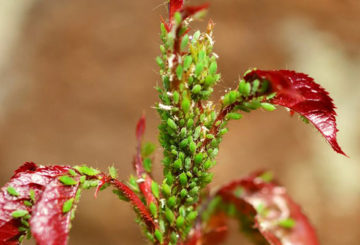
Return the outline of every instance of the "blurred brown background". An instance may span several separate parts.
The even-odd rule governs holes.
[[[167,15],[164,0],[69,0],[65,1],[45,0],[0,0],[0,185],[4,184],[20,164],[30,160],[40,164],[74,164],[86,163],[104,170],[112,163],[119,169],[121,178],[125,179],[132,171],[131,160],[135,145],[134,126],[141,113],[145,110],[148,120],[147,140],[156,141],[158,118],[152,106],[158,97],[153,87],[159,79],[154,58],[159,52],[159,17]],[[215,169],[216,175],[213,187],[261,168],[271,169],[304,209],[317,229],[322,245],[360,245],[360,147],[360,101],[360,4],[359,0],[212,0],[209,15],[215,22],[216,51],[220,57],[219,64],[223,77],[214,100],[226,89],[235,86],[235,80],[249,67],[268,69],[287,68],[309,73],[330,92],[338,108],[339,141],[349,158],[335,154],[314,128],[301,122],[295,117],[291,119],[283,108],[273,113],[257,112],[247,115],[245,119],[230,125],[230,133],[224,139]],[[134,216],[127,205],[107,191],[94,201],[91,191],[83,196],[71,236],[70,244],[127,244],[146,244],[133,220]],[[235,225],[227,244],[249,244],[236,233]],[[156,171],[160,172],[161,153],[158,149]],[[198,26],[205,26],[206,20]]]

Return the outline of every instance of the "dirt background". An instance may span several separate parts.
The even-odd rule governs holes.
[[[131,160],[135,145],[134,126],[143,111],[148,119],[146,138],[156,142],[158,118],[152,106],[158,97],[153,88],[159,79],[154,58],[159,52],[159,17],[167,12],[162,0],[77,0],[65,1],[45,0],[1,0],[0,8],[0,185],[4,184],[20,164],[30,160],[40,164],[76,164],[85,163],[105,170],[112,163],[120,170],[120,177],[125,180],[132,171]],[[228,88],[234,87],[237,79],[249,67],[268,69],[287,68],[309,73],[330,92],[338,108],[339,142],[351,158],[337,156],[314,129],[280,109],[273,113],[255,112],[230,125],[230,132],[225,138],[218,157],[218,165],[212,170],[216,173],[214,187],[260,168],[271,169],[309,216],[316,227],[322,244],[331,245],[360,245],[360,139],[360,98],[360,2],[356,0],[270,0],[211,0],[209,15],[215,22],[216,53],[220,56],[219,65],[224,80],[218,85],[214,101]],[[70,244],[127,244],[146,244],[133,221],[134,217],[127,204],[119,201],[108,190],[95,201],[90,192],[83,196],[71,234]],[[248,244],[236,231],[235,224],[226,244]],[[157,150],[156,172],[160,172],[161,151]],[[205,22],[197,26],[204,27]]]

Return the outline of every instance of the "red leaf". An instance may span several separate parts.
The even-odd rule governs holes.
[[[12,213],[17,210],[27,210],[32,215],[32,219],[39,214],[36,206],[40,200],[46,201],[42,198],[45,190],[46,193],[48,187],[53,185],[53,181],[59,176],[68,172],[69,167],[62,167],[58,166],[48,167],[39,167],[32,163],[26,163],[16,170],[14,175],[8,183],[1,189],[0,194],[0,244],[17,244],[16,242],[20,236],[25,234],[25,232],[21,232],[17,229],[21,226],[20,219],[15,219],[12,217]],[[68,225],[65,215],[62,220],[61,218],[55,220],[60,223],[52,224],[58,228],[56,229],[59,231]],[[24,204],[24,201],[31,201],[30,190],[34,191],[36,201],[31,208]],[[66,240],[66,237],[58,236],[58,244],[65,244]],[[17,195],[10,195],[8,187],[12,187],[16,191]],[[53,196],[59,204],[57,205],[62,205],[61,195],[57,197]],[[62,191],[59,190],[58,194],[62,195],[65,189]],[[73,187],[68,187],[69,191],[73,189]],[[33,233],[36,234],[38,230],[34,230]],[[61,235],[66,235],[68,230]],[[37,242],[40,244],[46,244],[39,241]],[[48,242],[47,244],[52,244]]]
[[[164,24],[168,32],[171,30],[173,23],[174,16],[176,12],[180,12],[182,16],[183,19],[186,19],[192,16],[193,16],[199,12],[208,8],[209,4],[207,3],[202,5],[196,6],[184,6],[184,0],[170,0],[168,7],[169,11],[169,24],[168,24],[163,21],[162,21]]]
[[[254,217],[254,221],[253,228],[257,229],[271,245],[281,245],[285,244],[300,245],[318,245],[319,243],[314,230],[306,217],[302,212],[300,207],[288,196],[284,187],[279,186],[272,182],[266,182],[261,177],[263,173],[259,173],[246,178],[235,181],[221,188],[218,192],[225,202],[235,204],[238,211],[247,216]]]
[[[305,74],[287,70],[271,71],[254,70],[245,76],[244,80],[251,82],[257,79],[270,82],[271,86],[270,92],[276,92],[276,96],[271,101],[271,103],[286,107],[298,113],[308,119],[322,134],[330,144],[335,151],[341,154],[346,155],[342,150],[338,144],[336,138],[337,129],[335,115],[336,117],[335,107],[332,100],[329,96],[328,92],[323,89],[319,84],[315,83],[312,78]]]
[[[144,113],[141,118],[139,120],[136,127],[136,137],[139,142],[140,142],[144,134],[146,126],[146,119]]]
[[[139,187],[146,200],[146,202],[148,205],[152,202],[157,205],[157,201],[153,194],[152,193],[151,187],[152,179],[149,175],[144,169],[143,163],[143,159],[141,154],[142,140],[144,133],[145,133],[146,123],[145,115],[143,115],[139,120],[137,124],[136,130],[137,140],[136,154],[134,157],[134,166],[137,176],[140,180],[143,180],[139,183]]]
[[[67,186],[61,183],[58,179],[55,179],[47,185],[40,199],[33,208],[32,217],[30,221],[31,231],[34,237],[39,245],[63,245],[67,244],[71,223],[71,211],[63,213],[63,206],[66,201],[70,199],[75,198],[79,185]]]
[[[183,2],[185,1],[181,0],[170,0],[168,8],[169,8],[169,18],[170,22],[172,20],[175,13],[179,11],[183,8]]]

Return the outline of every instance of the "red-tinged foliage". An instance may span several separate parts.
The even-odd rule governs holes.
[[[21,226],[20,219],[14,219],[11,214],[17,210],[27,210],[32,217],[30,223],[34,217],[40,218],[41,212],[42,211],[35,206],[40,202],[43,206],[49,201],[56,205],[50,215],[52,215],[57,218],[50,222],[53,229],[54,228],[53,232],[60,232],[55,236],[59,239],[57,244],[65,244],[66,240],[66,235],[68,231],[68,224],[69,226],[67,215],[62,215],[62,212],[58,213],[58,207],[62,207],[63,199],[61,199],[67,195],[67,193],[73,192],[75,187],[64,187],[57,186],[61,189],[58,190],[53,186],[58,184],[57,177],[62,175],[68,172],[69,167],[62,167],[58,166],[48,167],[39,167],[33,163],[26,163],[15,171],[14,175],[8,183],[1,189],[0,196],[0,244],[17,244],[17,240],[25,232],[21,232],[17,229]],[[34,190],[36,203],[35,202],[32,207],[25,206],[24,201],[31,201],[30,190]],[[19,195],[10,195],[8,192],[8,187],[13,187]],[[35,235],[41,227],[39,227],[32,231]],[[42,216],[40,220],[46,220],[46,216]],[[39,226],[43,225],[48,226],[50,223],[45,224],[42,222]],[[54,193],[50,193],[50,186],[52,191],[56,191]],[[39,240],[38,244],[45,244]],[[47,242],[46,244],[56,244]],[[47,196],[43,196],[45,192]]]
[[[179,11],[183,8],[184,0],[170,0],[168,8],[169,10],[169,20],[172,21],[174,14]]]
[[[154,230],[155,227],[157,227],[152,217],[147,208],[142,202],[136,194],[127,186],[121,182],[115,179],[111,179],[110,183],[122,192],[124,196],[128,198],[132,204],[137,210],[143,219],[151,230]]]
[[[225,203],[234,204],[237,209],[242,215],[249,216],[254,219],[249,229],[257,229],[270,245],[282,245],[286,244],[299,245],[318,245],[319,243],[314,230],[306,217],[302,212],[300,207],[288,196],[284,187],[279,186],[273,182],[268,182],[262,179],[262,173],[258,173],[246,178],[232,182],[219,190],[217,195],[220,195]],[[260,242],[259,238],[255,237],[256,241]]]
[[[227,217],[224,212],[220,211],[211,217],[209,221],[203,226],[199,225],[195,227],[189,239],[184,245],[212,245],[221,244],[225,240],[228,233]]]
[[[73,198],[74,199],[78,190],[79,184],[71,186],[66,186],[56,179],[55,179],[47,185],[40,199],[33,208],[32,217],[30,221],[31,231],[38,245],[63,245],[67,244],[71,223],[71,211],[63,213],[63,206],[66,201]],[[80,178],[73,178],[78,181]],[[75,206],[75,201],[74,201],[73,206]]]
[[[140,142],[145,132],[146,124],[146,120],[145,115],[142,115],[142,116],[139,120],[136,126],[136,137],[139,142]]]
[[[144,196],[147,204],[153,203],[157,205],[157,201],[153,194],[151,189],[152,179],[148,173],[144,170],[143,161],[143,159],[141,153],[142,142],[143,134],[145,133],[146,123],[146,119],[144,114],[139,120],[137,124],[136,131],[137,143],[136,154],[134,157],[134,166],[137,176],[141,181],[139,182],[139,186],[140,190]]]
[[[186,19],[197,14],[197,13],[206,9],[209,7],[209,4],[204,4],[197,6],[184,6],[184,0],[170,0],[168,7],[169,13],[169,22],[168,24],[163,21],[162,21],[164,24],[168,32],[170,31],[173,25],[172,21],[173,23],[174,16],[176,12],[180,12],[182,16],[183,19]]]
[[[271,71],[253,70],[245,76],[244,80],[251,82],[257,79],[270,82],[271,90],[270,92],[276,92],[276,96],[271,101],[271,103],[286,107],[298,113],[308,119],[322,134],[330,144],[335,151],[341,154],[345,155],[345,154],[337,143],[336,134],[337,132],[335,115],[336,117],[335,107],[327,91],[326,91],[310,77],[306,74],[285,70]]]

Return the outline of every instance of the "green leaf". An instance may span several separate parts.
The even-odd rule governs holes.
[[[72,178],[72,177],[65,175],[64,176],[60,176],[59,179],[60,182],[65,185],[69,185],[69,186],[78,184],[79,183]]]
[[[152,160],[149,158],[145,158],[147,159],[144,159],[143,163],[145,171],[149,173],[151,173],[152,169]]]
[[[35,197],[35,191],[32,189],[30,189],[29,194],[29,196],[32,202],[35,203],[36,202]]]
[[[145,158],[149,156],[155,151],[156,147],[156,145],[150,142],[146,142],[142,147],[141,152],[142,157]]]

